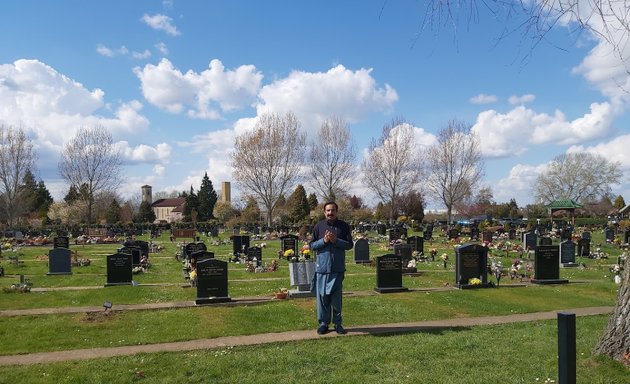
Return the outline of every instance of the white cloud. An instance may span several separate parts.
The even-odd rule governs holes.
[[[507,202],[511,199],[514,198],[519,206],[523,207],[524,205],[535,203],[535,199],[532,193],[532,188],[537,177],[548,168],[548,163],[535,166],[520,164],[515,165],[511,168],[507,177],[499,180],[493,187],[493,193],[495,201],[500,202]]]
[[[160,164],[156,164],[153,168],[153,174],[157,177],[161,178],[164,177],[166,168],[165,167],[165,166]]]
[[[98,53],[103,56],[108,57],[113,57],[117,55],[127,55],[130,51],[124,46],[119,47],[121,48],[113,49],[108,47],[102,44],[98,44],[97,47],[97,53]]]
[[[134,72],[140,80],[144,97],[151,103],[172,113],[178,114],[185,113],[191,118],[208,119],[221,119],[221,112],[229,112],[243,107],[252,103],[259,90],[263,75],[252,65],[244,65],[232,70],[226,70],[220,60],[211,60],[208,69],[198,73],[191,70],[185,73],[175,68],[168,59],[162,59],[158,65],[147,64],[144,68],[135,67]]]
[[[481,142],[482,152],[486,157],[503,157],[515,155],[521,155],[527,151],[531,145],[546,144],[568,145],[575,144],[607,136],[611,131],[613,120],[621,109],[611,104],[605,103],[592,103],[588,114],[569,122],[561,111],[556,111],[554,115],[536,112],[523,106],[519,106],[504,114],[491,110],[484,111],[479,114],[477,120],[472,129],[480,138]]]
[[[181,34],[177,29],[175,25],[172,24],[172,18],[168,16],[160,14],[150,15],[144,14],[140,20],[150,27],[156,30],[163,31],[172,36],[177,36]]]
[[[518,95],[513,95],[508,98],[509,103],[512,105],[521,105],[529,103],[535,100],[535,95],[531,94],[524,94],[526,95],[516,96]]]
[[[137,51],[132,52],[132,57],[135,59],[146,59],[150,57],[151,57],[151,52],[148,50],[146,49],[142,52],[135,52]]]
[[[482,93],[470,98],[469,101],[473,104],[487,104],[494,103],[498,101],[498,99],[496,95],[488,95]]]
[[[630,147],[630,134],[626,134],[617,137],[607,142],[603,142],[596,145],[587,147],[583,146],[571,146],[567,151],[567,153],[573,153],[586,152],[602,156],[603,157],[612,162],[618,162],[623,170],[627,172],[630,171],[630,156],[627,155]]]
[[[338,65],[325,72],[316,73],[297,71],[293,71],[287,78],[281,79],[263,87],[259,95],[261,102],[257,106],[258,115],[267,112],[273,112],[283,114],[289,111],[293,112],[298,118],[307,132],[312,132],[318,129],[324,119],[334,116],[340,117],[350,124],[359,121],[376,112],[390,112],[398,98],[397,92],[388,84],[380,88],[371,75],[372,69],[361,69],[354,71],[347,69],[342,65]]]
[[[165,43],[161,42],[156,44],[155,43],[155,47],[163,56],[167,56],[169,53],[169,51]]]
[[[162,163],[169,161],[171,154],[171,146],[165,143],[161,143],[153,147],[143,144],[138,145],[134,147],[130,146],[127,141],[121,141],[114,144],[120,151],[125,162],[130,163],[155,163],[157,162]]]

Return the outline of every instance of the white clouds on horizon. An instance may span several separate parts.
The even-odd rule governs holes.
[[[508,102],[512,105],[521,105],[529,103],[534,101],[535,99],[535,95],[531,94],[524,94],[526,95],[516,96],[518,95],[513,95],[508,98]]]
[[[243,65],[233,70],[226,70],[221,61],[215,59],[210,62],[208,69],[198,73],[191,70],[183,73],[172,64],[169,60],[164,58],[157,65],[147,64],[142,68],[138,67],[134,68],[134,72],[139,79],[144,97],[152,104],[169,112],[175,114],[185,113],[189,118],[216,120],[222,118],[222,113],[229,112],[242,108],[253,103],[260,88],[263,76],[253,65]]]
[[[470,98],[469,101],[473,104],[489,104],[494,103],[498,101],[498,97],[495,95],[488,95],[482,93]]]
[[[483,155],[487,157],[505,157],[524,154],[531,146],[545,144],[571,145],[606,137],[611,133],[613,120],[620,112],[620,108],[606,102],[591,104],[589,113],[572,121],[568,121],[563,113],[557,110],[553,115],[538,113],[521,105],[504,114],[500,113],[495,110],[487,110],[479,113],[477,120],[472,129],[481,139]]]
[[[172,22],[172,18],[168,16],[162,14],[158,14],[152,15],[144,14],[140,20],[153,29],[164,32],[171,36],[177,36],[182,34]]]

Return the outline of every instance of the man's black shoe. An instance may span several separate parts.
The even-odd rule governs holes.
[[[324,324],[323,324],[317,329],[317,333],[320,335],[322,335],[328,333],[328,326]]]
[[[335,325],[335,331],[339,334],[345,334],[348,332],[340,325]]]

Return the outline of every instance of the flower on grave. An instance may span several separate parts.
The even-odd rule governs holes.
[[[447,253],[443,253],[440,258],[440,259],[444,261],[448,261],[449,258]]]
[[[298,257],[295,253],[293,249],[287,249],[286,251],[285,249],[283,256],[290,262],[296,262],[298,261]]]
[[[415,258],[417,258],[421,256],[421,253],[420,252],[416,250],[417,251],[413,251],[412,254],[412,256]]]
[[[468,282],[469,285],[481,285],[482,283],[482,281],[478,278],[470,278]]]

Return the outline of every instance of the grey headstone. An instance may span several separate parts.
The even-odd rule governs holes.
[[[71,251],[66,248],[55,248],[50,250],[48,255],[49,259],[49,270],[48,275],[65,275],[72,274],[71,269]]]

